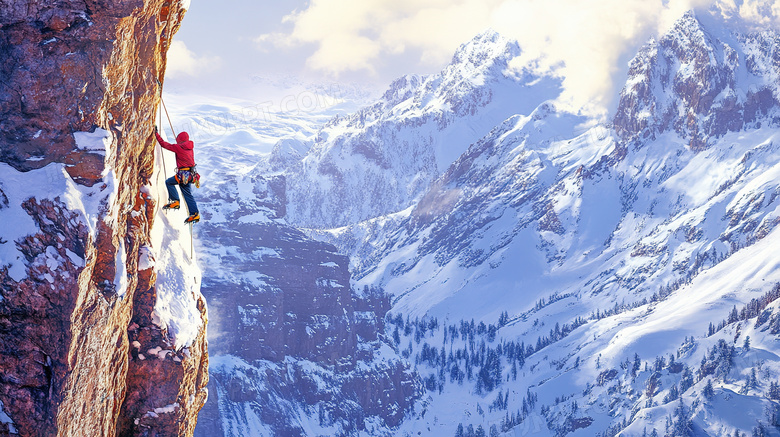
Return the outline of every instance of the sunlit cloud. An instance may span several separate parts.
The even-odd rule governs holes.
[[[551,72],[564,78],[563,100],[578,107],[589,107],[602,111],[612,103],[621,74],[626,68],[627,57],[649,38],[665,31],[689,9],[719,10],[725,17],[742,17],[758,27],[778,24],[780,2],[768,0],[720,0],[714,3],[706,0],[593,0],[586,2],[575,0],[385,0],[313,0],[307,8],[289,15],[284,19],[292,27],[288,33],[261,35],[257,44],[281,46],[312,45],[313,52],[306,61],[309,68],[336,76],[344,72],[363,71],[373,74],[389,56],[414,51],[420,53],[419,66],[441,66],[450,59],[457,46],[489,27],[508,37],[518,40],[524,55],[515,61],[514,68],[533,66],[541,72]]]
[[[200,74],[218,69],[221,65],[221,59],[217,56],[198,56],[187,48],[184,42],[175,40],[171,44],[167,54],[166,77],[198,76]]]

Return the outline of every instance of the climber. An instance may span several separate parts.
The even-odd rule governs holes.
[[[175,153],[177,169],[176,174],[165,181],[169,196],[169,202],[163,206],[163,210],[174,209],[179,209],[180,205],[179,196],[175,187],[177,184],[181,190],[190,214],[185,221],[185,223],[197,223],[200,219],[199,211],[191,190],[191,183],[199,184],[199,177],[196,171],[196,166],[193,153],[194,143],[189,140],[189,136],[187,132],[182,132],[178,134],[176,138],[177,142],[173,144],[165,142],[159,134],[157,126],[155,126],[155,135],[157,140],[162,147]]]

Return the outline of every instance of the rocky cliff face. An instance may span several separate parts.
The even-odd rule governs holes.
[[[205,336],[205,302],[195,293],[190,297],[200,310],[199,332],[185,348],[177,347],[172,333],[153,318],[156,301],[156,276],[151,259],[154,252],[150,236],[156,205],[150,187],[155,155],[151,128],[160,96],[156,78],[162,79],[168,43],[186,12],[180,1],[129,1],[0,2],[0,220],[5,224],[0,234],[0,419],[0,435],[45,436],[192,435],[197,414],[206,399],[207,359]],[[136,348],[159,349],[156,359],[139,364]]]
[[[201,415],[196,435],[207,437],[226,435],[341,435],[374,426],[379,430],[387,430],[398,425],[419,397],[420,385],[416,376],[384,339],[384,317],[390,307],[387,296],[375,290],[353,290],[347,259],[329,244],[314,240],[284,222],[286,207],[286,180],[280,176],[262,176],[259,167],[245,164],[258,161],[234,149],[213,148],[202,151],[217,170],[203,176],[209,182],[201,192],[205,220],[199,228],[200,253],[204,254],[205,278],[202,291],[209,299],[212,316],[210,327],[211,377],[209,400]]]

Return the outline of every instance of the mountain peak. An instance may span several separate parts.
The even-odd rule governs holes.
[[[778,37],[777,33],[768,30],[772,35],[742,34],[732,30],[722,18],[711,14],[687,11],[660,40],[648,42],[631,62],[626,85],[621,93],[620,102],[614,120],[616,131],[623,140],[629,142],[641,142],[665,132],[673,131],[688,142],[691,150],[698,151],[706,149],[711,141],[727,133],[759,125],[777,111],[779,90],[773,78],[780,74],[774,48]]]
[[[492,65],[498,62],[502,64],[519,55],[521,51],[518,42],[507,38],[492,29],[487,29],[477,35],[471,40],[461,45],[456,51],[451,62],[451,66],[464,65],[479,68],[488,65]]]
[[[663,45],[672,45],[676,42],[682,47],[705,47],[709,45],[709,41],[708,32],[694,10],[688,10],[682,17],[677,20],[669,31],[661,38],[660,43]]]

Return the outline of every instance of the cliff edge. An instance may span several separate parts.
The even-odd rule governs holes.
[[[75,436],[192,435],[198,412],[207,398],[206,304],[200,293],[200,273],[193,263],[176,264],[184,258],[176,243],[177,230],[167,228],[167,220],[156,215],[155,147],[152,129],[161,94],[157,80],[162,80],[170,38],[178,30],[187,5],[178,0],[18,2],[0,0],[0,224],[0,382],[0,436]]]

